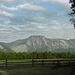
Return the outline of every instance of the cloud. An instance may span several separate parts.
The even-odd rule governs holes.
[[[0,3],[10,3],[14,2],[14,0],[0,0]]]
[[[69,1],[67,0],[62,1],[64,0],[0,0],[1,3],[13,3],[11,2],[15,3],[15,2],[20,4],[23,3],[21,4],[28,3],[32,3],[30,4],[41,2],[50,2],[62,4],[68,5]]]
[[[24,5],[20,5],[15,7],[7,7],[3,5],[1,5],[1,8],[12,11],[21,11],[22,12],[27,10],[31,10],[38,11],[45,10],[43,7],[35,5],[27,4],[22,4]]]
[[[1,39],[0,41],[4,41],[8,42],[13,41],[19,39],[23,39],[28,37],[32,35],[43,35],[50,38],[75,38],[73,26],[70,24],[69,19],[65,14],[66,14],[66,10],[68,13],[69,9],[70,5],[69,6],[68,0],[63,0],[65,1],[61,0],[0,0],[0,39]],[[50,4],[49,7],[45,5],[44,5],[41,3]]]
[[[4,17],[8,18],[7,17],[11,18],[15,17],[15,15],[8,13],[4,11],[0,10],[0,16]]]
[[[50,1],[53,5],[54,6],[58,9],[62,11],[65,11],[63,10],[68,11],[70,10],[70,7],[69,0],[63,0],[65,1],[61,0],[52,0]]]
[[[2,19],[0,19],[0,24],[7,24],[7,25],[12,23],[10,21],[6,21]]]

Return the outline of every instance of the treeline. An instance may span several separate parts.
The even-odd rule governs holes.
[[[11,53],[0,52],[0,59],[22,59],[20,60],[25,59],[33,59],[31,58],[38,59],[53,59],[66,58],[75,58],[75,53],[69,52],[59,52],[61,53],[57,52],[59,53],[55,52],[21,52],[15,53],[17,52]]]

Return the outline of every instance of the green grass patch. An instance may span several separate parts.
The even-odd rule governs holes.
[[[48,67],[33,67],[29,66],[31,67],[23,66],[22,65],[18,67],[16,65],[15,68],[9,68],[11,67],[7,68],[1,69],[1,73],[3,74],[0,74],[1,75],[68,75],[70,71],[70,68],[59,68],[55,69],[55,70]]]
[[[32,65],[31,61],[33,60],[29,59],[31,60],[28,59],[26,60],[8,60],[8,67],[2,66],[4,67],[0,66],[0,75],[67,75],[71,72],[71,68],[69,67],[61,67],[54,69],[49,66],[42,67],[42,66],[41,62],[40,64],[35,64],[33,68]],[[49,63],[46,63],[46,65],[49,65]]]

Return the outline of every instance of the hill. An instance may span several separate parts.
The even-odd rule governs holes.
[[[14,51],[16,52],[32,52],[32,51],[37,51],[38,52],[40,51],[40,52],[44,52],[44,51],[56,51],[56,52],[63,49],[63,52],[65,50],[69,51],[70,49],[73,49],[73,53],[75,48],[75,39],[70,39],[70,40],[67,40],[67,39],[49,39],[49,38],[47,38],[45,36],[31,36],[29,38],[26,39],[18,40],[10,43],[4,43],[4,45],[10,48]],[[69,49],[69,50],[68,49]]]
[[[0,52],[14,52],[12,49],[6,46],[1,43],[0,44]]]

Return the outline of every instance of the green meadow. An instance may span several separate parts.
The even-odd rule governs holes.
[[[35,64],[35,65],[33,68],[32,65],[31,58],[30,60],[28,59],[26,60],[8,60],[8,65],[6,68],[5,63],[3,60],[2,62],[0,61],[1,62],[0,67],[0,75],[69,75],[71,71],[71,68],[69,67],[61,67],[54,69],[49,66],[46,66],[42,67],[41,63],[39,64]],[[3,61],[3,65],[2,63]]]

